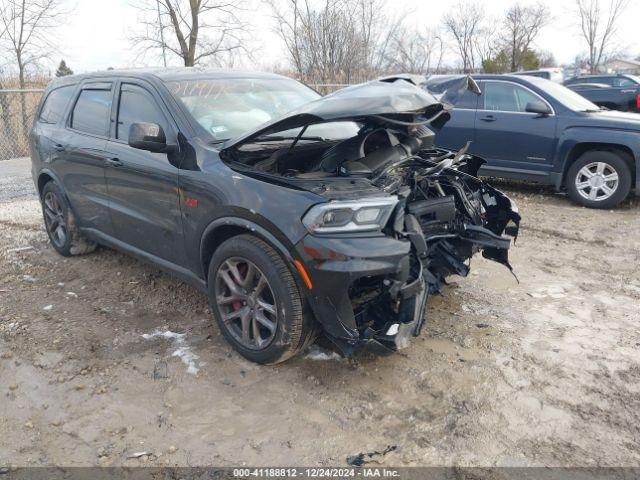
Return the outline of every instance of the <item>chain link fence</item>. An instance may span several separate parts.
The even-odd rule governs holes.
[[[32,126],[35,113],[43,92],[42,89],[6,89],[0,91],[0,160],[29,156],[29,132]]]

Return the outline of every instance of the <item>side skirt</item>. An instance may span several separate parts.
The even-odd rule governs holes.
[[[81,230],[89,238],[100,244],[114,249],[131,256],[141,261],[159,268],[179,280],[189,284],[203,293],[208,294],[207,285],[205,281],[197,276],[189,270],[185,268],[141,250],[95,229],[91,228],[81,228]]]

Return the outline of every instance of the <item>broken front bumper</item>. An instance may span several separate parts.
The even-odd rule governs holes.
[[[498,234],[503,233],[516,238],[520,217],[514,203],[502,193],[491,189],[494,204],[489,209],[487,226],[462,224],[443,232],[425,234],[418,217],[406,212],[400,215],[404,226],[396,238],[383,235],[332,237],[306,235],[295,247],[295,257],[301,259],[313,286],[307,290],[307,299],[316,318],[322,325],[327,336],[346,356],[362,346],[380,353],[391,353],[405,346],[410,336],[419,334],[426,315],[426,305],[429,294],[440,291],[447,276],[454,274],[466,277],[469,271],[466,261],[481,250],[484,256],[512,269],[507,258],[511,240]]]
[[[403,347],[410,335],[414,332],[419,319],[423,316],[427,290],[422,277],[420,263],[412,259],[411,242],[407,240],[399,240],[385,236],[338,238],[307,235],[295,248],[297,257],[301,259],[314,287],[307,290],[307,298],[317,320],[321,323],[328,338],[346,355],[361,347],[366,347],[380,353],[389,353]]]

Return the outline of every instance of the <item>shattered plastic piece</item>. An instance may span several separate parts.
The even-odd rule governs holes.
[[[136,458],[140,458],[140,457],[152,455],[152,454],[153,453],[144,451],[142,452],[136,452],[131,454],[126,457],[130,459]]]
[[[371,459],[377,456],[384,456],[398,448],[397,445],[391,445],[380,451],[375,451],[363,453],[360,453],[356,455],[347,457],[347,464],[358,467],[371,462],[371,460],[366,459]]]

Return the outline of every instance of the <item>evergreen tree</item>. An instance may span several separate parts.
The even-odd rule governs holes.
[[[56,77],[61,77],[69,75],[73,75],[74,71],[69,68],[64,60],[61,60],[59,65],[55,73]]]

